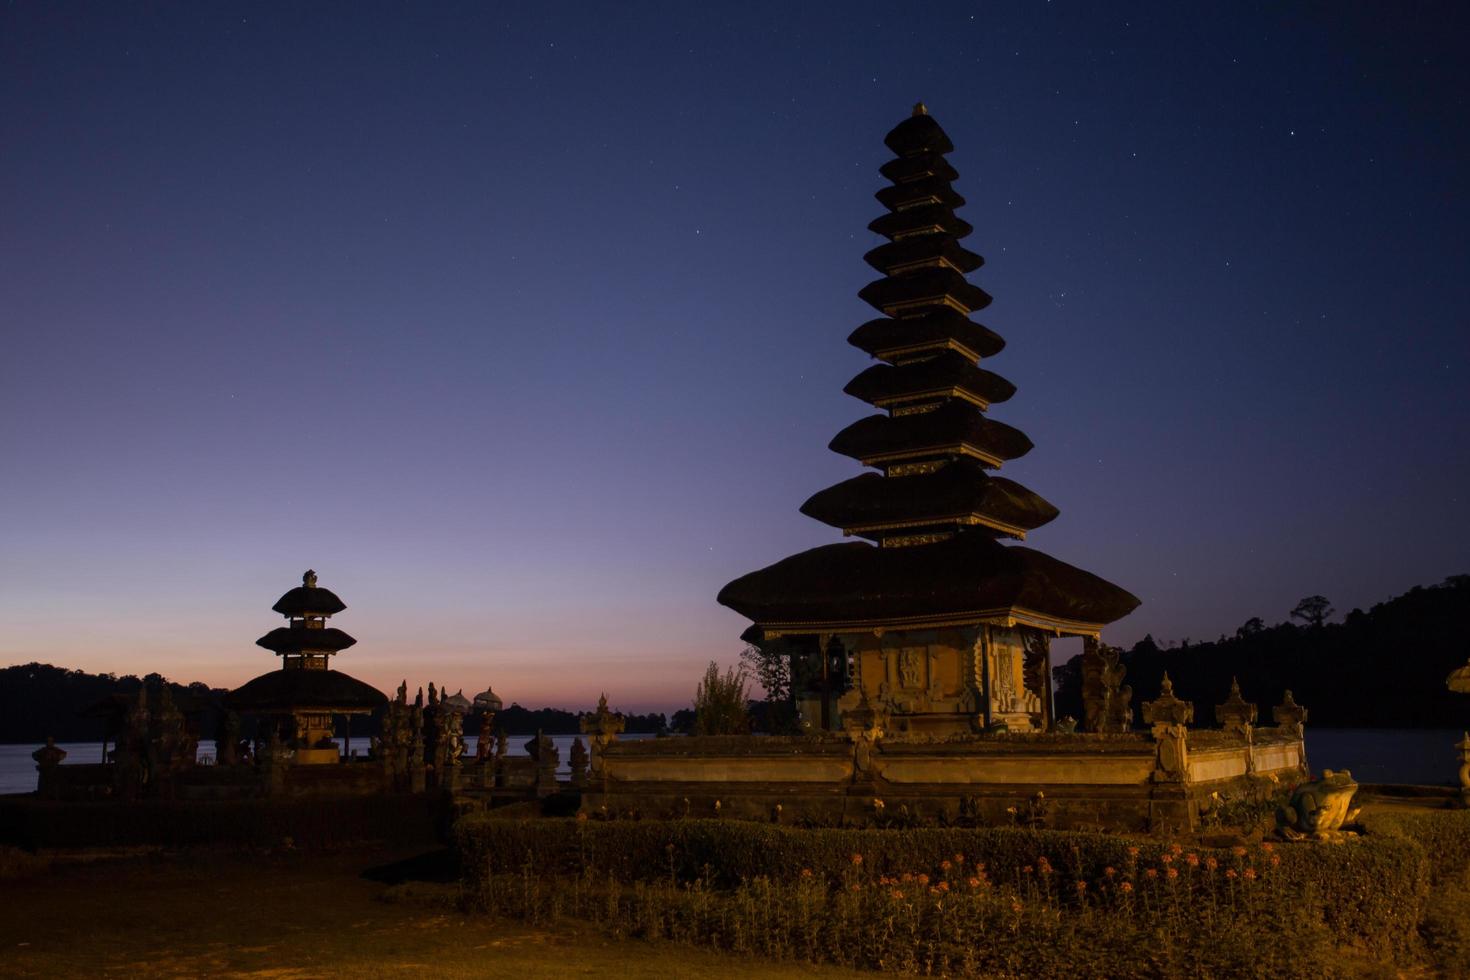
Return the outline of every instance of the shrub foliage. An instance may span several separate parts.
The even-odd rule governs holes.
[[[614,822],[562,821],[510,822],[468,818],[456,828],[469,902],[499,913],[543,920],[566,914],[597,921],[618,934],[668,938],[741,952],[883,969],[974,975],[1121,976],[1285,976],[1341,973],[1344,955],[1370,960],[1414,955],[1428,887],[1423,845],[1396,833],[1379,834],[1339,846],[1266,845],[1219,850],[1100,834],[1010,828],[881,830],[807,829],[718,820]]]

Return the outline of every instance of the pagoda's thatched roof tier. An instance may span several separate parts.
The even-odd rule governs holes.
[[[1020,431],[1004,424],[987,419],[978,407],[955,399],[931,411],[898,416],[876,415],[863,418],[843,429],[828,445],[832,451],[857,459],[865,465],[879,465],[949,455],[971,456],[992,467],[999,467],[1003,461],[1019,458],[1033,448],[1032,442]]]
[[[893,275],[925,266],[947,265],[961,273],[970,273],[983,265],[984,259],[946,236],[938,235],[925,235],[888,243],[877,247],[865,254],[864,259],[869,265],[886,275]]]
[[[957,209],[966,203],[965,199],[951,188],[948,181],[935,177],[919,179],[884,188],[875,193],[876,199],[892,212],[923,205],[936,205]]]
[[[306,669],[281,669],[259,676],[227,694],[224,700],[225,706],[235,711],[264,712],[302,710],[308,709],[350,711],[372,710],[386,703],[387,697],[371,686],[339,671]]]
[[[912,236],[928,234],[946,234],[956,239],[968,236],[974,229],[969,223],[955,216],[950,208],[940,205],[929,205],[883,215],[869,222],[868,229],[893,241]]]
[[[882,165],[879,169],[882,175],[896,184],[929,178],[935,178],[946,181],[955,181],[960,174],[939,154],[927,154],[917,156],[894,159]]]
[[[328,589],[303,585],[289,590],[272,606],[272,610],[285,616],[296,617],[311,615],[330,616],[345,610],[347,605],[334,593]]]
[[[926,527],[965,525],[978,526],[1018,538],[1058,517],[1058,509],[1029,489],[1010,480],[988,475],[978,461],[962,458],[929,473],[897,477],[865,473],[814,494],[801,506],[801,513],[850,533],[876,539],[887,533],[909,533]]]
[[[865,322],[847,338],[850,344],[882,360],[895,361],[913,353],[950,348],[978,358],[993,356],[1005,347],[1005,340],[988,328],[949,308],[943,308],[920,316],[901,319],[884,317]]]
[[[898,402],[931,400],[947,396],[966,398],[982,407],[1008,400],[1015,392],[1015,386],[1001,376],[978,367],[966,357],[951,350],[944,350],[934,356],[900,365],[874,364],[852,379],[844,389],[846,393],[878,407],[889,407]]]
[[[953,151],[954,147],[948,136],[934,119],[925,112],[917,112],[893,128],[884,138],[885,145],[899,157],[904,158],[925,155],[942,155]]]
[[[767,633],[810,633],[934,627],[975,623],[1020,623],[1063,633],[1092,634],[1138,607],[1138,598],[1092,574],[1025,547],[1008,547],[981,533],[961,533],[937,543],[886,549],[863,543],[835,544],[808,550],[728,583],[717,601],[751,619]]]
[[[256,641],[257,645],[280,654],[311,652],[334,653],[354,645],[357,641],[351,636],[338,628],[309,628],[301,626],[278,627]]]
[[[963,275],[950,268],[922,268],[908,274],[887,277],[873,281],[859,291],[859,297],[880,311],[894,317],[936,307],[948,307],[967,314],[983,309],[992,302],[992,297],[983,290],[969,283]]]

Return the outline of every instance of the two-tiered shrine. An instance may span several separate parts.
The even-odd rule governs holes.
[[[272,630],[255,642],[281,657],[281,669],[257,677],[227,695],[225,702],[230,710],[267,716],[278,730],[285,725],[284,736],[296,764],[339,762],[340,752],[333,740],[335,715],[369,714],[388,700],[382,693],[355,678],[329,667],[330,658],[355,644],[357,640],[340,629],[326,625],[329,618],[347,607],[334,592],[318,586],[316,572],[307,570],[301,585],[286,592],[271,609],[287,618],[289,625]]]
[[[1004,340],[969,317],[989,305],[992,297],[965,278],[984,261],[959,243],[973,228],[954,214],[965,201],[950,186],[958,174],[944,158],[954,146],[921,104],[884,139],[897,157],[879,168],[892,184],[875,195],[888,211],[868,226],[887,240],[863,258],[882,275],[858,294],[884,315],[859,326],[848,341],[880,361],[855,377],[844,390],[880,410],[840,431],[829,447],[873,470],[818,492],[801,507],[803,513],[868,542],[833,544],[803,552],[727,584],[717,599],[756,623],[744,636],[765,650],[791,656],[802,720],[826,730],[880,723],[890,730],[940,734],[993,729],[1024,731],[1051,728],[1050,638],[1075,634],[1095,642],[1101,628],[1134,610],[1139,600],[1117,586],[1030,548],[1004,545],[1053,520],[1059,511],[1031,490],[994,473],[1033,448],[1023,432],[987,417],[987,410],[1013,396],[1015,385],[978,365],[1002,351]]]

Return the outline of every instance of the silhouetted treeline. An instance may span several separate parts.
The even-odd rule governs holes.
[[[1436,586],[1419,587],[1367,610],[1353,609],[1342,622],[1300,626],[1287,621],[1268,627],[1258,617],[1246,621],[1233,637],[1161,648],[1149,635],[1121,655],[1127,671],[1124,683],[1132,687],[1136,724],[1142,724],[1137,708],[1158,695],[1162,673],[1168,671],[1177,697],[1195,702],[1197,725],[1214,725],[1214,706],[1226,700],[1232,677],[1238,677],[1244,699],[1259,704],[1261,724],[1271,724],[1270,707],[1279,703],[1286,688],[1309,712],[1308,725],[1332,727],[1470,728],[1470,696],[1448,691],[1445,677],[1470,658],[1470,639],[1464,626],[1470,611],[1470,575],[1459,575]],[[1080,656],[1055,669],[1057,713],[1081,718]]]
[[[37,663],[0,668],[0,742],[25,742],[42,741],[50,734],[60,741],[100,741],[104,732],[101,719],[81,717],[80,712],[114,694],[135,695],[145,683],[151,687],[166,683],[177,703],[198,703],[217,704],[225,689],[212,689],[200,682],[185,685],[172,682],[153,672],[141,678],[135,675],[95,674]],[[215,712],[207,710],[200,714],[201,735],[212,738]]]
[[[580,714],[555,708],[527,709],[513,702],[509,707],[498,713],[494,722],[494,727],[511,735],[534,735],[538,730],[548,735],[559,735],[580,734]],[[668,732],[668,723],[664,713],[632,714],[624,713],[625,732],[631,734],[664,734]]]

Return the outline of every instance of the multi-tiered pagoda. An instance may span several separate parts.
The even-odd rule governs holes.
[[[1136,608],[1137,598],[1098,577],[1029,548],[1003,545],[1054,519],[1059,511],[1035,492],[993,473],[1033,448],[1023,432],[987,417],[988,408],[1013,396],[1014,385],[978,364],[1002,351],[1004,340],[969,317],[989,305],[992,298],[965,278],[984,261],[959,243],[973,228],[954,214],[965,201],[950,186],[958,174],[944,158],[954,146],[921,104],[884,139],[897,157],[879,168],[892,184],[875,195],[888,211],[868,226],[888,241],[866,253],[865,261],[883,275],[858,293],[884,315],[854,330],[848,341],[880,361],[855,377],[844,390],[881,410],[841,430],[829,447],[873,470],[816,493],[801,508],[803,513],[866,541],[815,547],[729,583],[718,600],[756,622],[745,636],[764,649],[791,656],[802,718],[814,726],[837,728],[887,718],[886,726],[901,730],[940,733],[991,729],[1033,730],[1051,725],[1049,638],[1071,634],[1095,639],[1102,628]]]
[[[382,693],[353,677],[328,667],[330,658],[356,643],[356,639],[340,629],[326,625],[329,618],[347,607],[334,592],[318,586],[316,573],[308,569],[301,585],[288,591],[271,608],[288,619],[288,625],[272,630],[255,642],[282,657],[281,668],[255,678],[227,695],[225,705],[232,710],[269,716],[271,724],[284,731],[284,738],[296,763],[338,762],[341,753],[333,741],[334,715],[369,714],[388,700]]]

